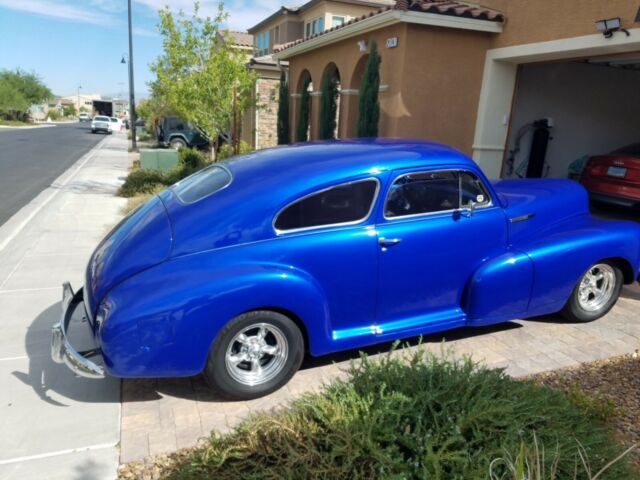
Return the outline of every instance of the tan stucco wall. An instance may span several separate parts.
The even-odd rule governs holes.
[[[492,8],[504,13],[507,19],[503,33],[496,36],[491,48],[501,47],[581,36],[596,33],[595,21],[603,19],[618,17],[622,19],[623,27],[630,28],[638,25],[634,20],[640,4],[639,0],[482,0],[481,5]]]
[[[402,24],[397,24],[360,37],[351,38],[295,57],[290,61],[290,76],[293,93],[298,93],[298,83],[303,70],[307,69],[312,77],[315,91],[319,91],[325,68],[332,62],[336,64],[341,77],[341,88],[353,90],[359,88],[359,79],[353,79],[358,61],[364,54],[359,52],[357,44],[359,40],[371,41],[376,39],[381,59],[380,81],[382,88],[379,97],[381,109],[379,130],[381,136],[422,138],[447,143],[470,154],[481,84],[484,53],[492,39],[490,34]],[[354,136],[357,119],[357,96],[342,103],[340,137]],[[392,37],[398,37],[398,47],[390,49],[386,48],[386,40]]]

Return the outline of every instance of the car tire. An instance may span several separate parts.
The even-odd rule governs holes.
[[[92,129],[91,132],[93,134],[97,133],[96,132],[96,130]]]
[[[226,398],[238,400],[246,400],[260,397],[276,391],[287,383],[300,367],[305,351],[302,333],[294,321],[282,314],[271,311],[254,311],[240,315],[228,323],[221,331],[214,342],[209,354],[204,372],[205,377],[214,390]]]
[[[569,320],[575,322],[589,322],[601,318],[611,310],[619,298],[624,282],[623,273],[616,264],[608,261],[602,261],[591,266],[581,277],[573,291],[570,298],[561,313]]]
[[[187,145],[185,141],[179,138],[173,138],[175,139],[171,139],[169,146],[173,149],[178,150],[181,148],[185,148],[188,146]]]

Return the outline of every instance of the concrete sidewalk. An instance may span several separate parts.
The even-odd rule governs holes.
[[[99,381],[76,378],[65,366],[54,364],[50,358],[50,328],[60,317],[61,282],[68,280],[77,288],[83,284],[82,276],[90,254],[107,231],[121,218],[126,200],[113,196],[129,166],[126,136],[114,135],[106,138],[0,228],[0,432],[0,479],[113,479],[116,475],[120,429],[120,381],[115,379]]]

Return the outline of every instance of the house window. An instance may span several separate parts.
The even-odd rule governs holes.
[[[280,34],[279,36],[280,31],[279,26],[276,26],[274,30],[274,39],[273,37],[274,44],[279,44],[280,42],[280,38],[279,40]]]
[[[343,16],[332,16],[332,22],[331,27],[333,28],[341,26],[345,23],[345,17]]]
[[[256,37],[257,56],[265,55],[269,53],[269,31],[266,31]]]
[[[325,21],[324,16],[318,19],[318,32],[316,33],[320,33],[324,31],[325,30],[324,25],[325,27]]]
[[[309,23],[306,24],[305,33],[305,37],[309,37],[311,34],[311,24]]]

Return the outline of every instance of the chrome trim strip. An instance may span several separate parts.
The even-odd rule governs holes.
[[[272,223],[272,228],[277,235],[281,235],[307,231],[343,226],[348,226],[361,224],[366,222],[370,218],[376,204],[381,187],[380,180],[376,177],[368,177],[358,180],[350,181],[343,183],[330,186],[313,192],[303,196],[289,203],[279,210],[273,218]],[[373,196],[369,210],[364,218],[355,221],[332,224],[299,228],[296,229],[282,230],[277,229],[275,225],[278,218],[282,212],[291,206],[304,200],[305,199],[332,189],[357,183],[360,183],[372,180],[376,182],[376,189]]]
[[[462,169],[435,169],[433,170],[423,170],[406,173],[401,174],[394,178],[389,187],[383,206],[383,218],[388,221],[395,221],[420,217],[426,217],[445,214],[465,211],[465,208],[460,208],[414,214],[401,216],[387,217],[384,212],[390,190],[394,183],[401,178],[408,175],[435,172],[460,172],[473,174],[480,182],[486,195],[490,199],[487,204],[475,207],[475,211],[485,210],[495,206],[491,196],[483,181],[473,171]],[[459,192],[459,196],[461,196],[461,192]]]

